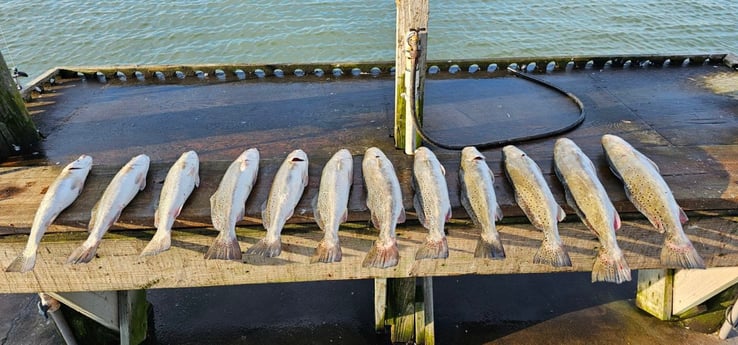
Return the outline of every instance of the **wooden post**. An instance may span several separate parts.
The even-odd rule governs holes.
[[[647,270],[638,270],[638,279],[636,301],[636,306],[645,311],[662,320],[668,320],[672,317],[674,269],[651,269]]]
[[[390,333],[392,343],[405,343],[414,341],[415,333],[415,306],[416,278],[395,278],[387,280],[387,321],[391,328]]]
[[[146,338],[148,328],[147,321],[148,319],[147,314],[148,304],[146,300],[146,291],[142,289],[136,290],[118,291],[118,311],[120,338],[120,345],[136,345],[142,343]]]
[[[385,332],[386,328],[387,297],[387,278],[376,278],[374,279],[375,309],[375,330],[377,333],[381,333]]]
[[[427,44],[427,33],[429,13],[428,0],[396,0],[397,14],[396,25],[395,114],[394,135],[396,148],[404,149],[407,154],[412,154],[420,141],[419,137],[415,133],[413,122],[409,117],[413,115],[413,111],[417,112],[418,118],[422,120]],[[408,41],[409,35],[413,30],[416,34],[412,40],[417,40],[418,51],[409,51]],[[412,70],[411,64],[414,59],[416,68]]]
[[[399,278],[375,279],[375,327],[378,332],[384,332],[389,325],[390,331],[390,336],[392,343],[412,343],[426,345],[431,345],[435,344],[433,305],[432,277],[424,277],[420,278]]]
[[[4,160],[11,155],[15,155],[28,150],[31,146],[39,141],[40,137],[36,128],[30,117],[20,94],[9,70],[1,53],[0,54],[0,161]]]

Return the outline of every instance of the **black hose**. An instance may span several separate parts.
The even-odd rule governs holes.
[[[584,105],[575,95],[545,81],[519,72],[511,68],[507,70],[516,76],[543,86],[553,90],[571,99],[577,106],[580,110],[578,118],[574,121],[566,126],[554,130],[518,137],[505,139],[489,142],[461,145],[451,145],[442,143],[429,137],[419,124],[418,112],[414,112],[413,121],[418,134],[422,140],[440,148],[451,150],[461,150],[467,146],[474,146],[478,149],[485,149],[520,143],[553,136],[565,133],[572,130],[578,126],[584,121],[585,117]]]

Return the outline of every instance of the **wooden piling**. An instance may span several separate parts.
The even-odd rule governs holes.
[[[1,53],[0,54],[0,161],[4,160],[9,156],[18,154],[28,150],[32,145],[37,143],[40,139],[37,129],[31,119],[16,85]]]
[[[648,269],[638,271],[638,280],[636,298],[636,306],[661,320],[668,320],[672,318],[674,269]]]
[[[407,117],[413,115],[408,109],[408,98],[414,96],[412,102],[419,119],[422,120],[427,45],[427,33],[429,13],[428,0],[396,0],[397,13],[396,24],[395,95],[395,114],[394,135],[396,148],[404,149],[410,153],[420,144],[420,139],[417,135],[407,138],[405,126],[412,125],[412,119]],[[411,60],[407,52],[407,40],[408,34],[412,29],[417,31],[418,44],[420,48],[415,56],[417,69],[415,73],[415,92],[407,89],[406,71],[410,69]],[[415,133],[414,128],[409,133]],[[408,144],[407,140],[412,140]]]

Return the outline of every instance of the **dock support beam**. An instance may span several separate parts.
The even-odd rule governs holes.
[[[396,148],[404,149],[406,154],[412,154],[420,141],[415,129],[412,118],[417,112],[417,117],[422,121],[426,63],[427,31],[428,26],[429,10],[428,0],[396,0],[397,13],[396,24],[395,97],[395,108],[394,135]]]
[[[418,344],[431,345],[435,344],[432,277],[424,277],[420,278],[391,278],[375,280],[375,306],[376,328],[377,332],[383,332],[389,327],[390,336],[392,343],[406,343],[411,342]]]
[[[0,161],[4,160],[10,156],[19,154],[28,150],[41,139],[35,125],[31,119],[16,85],[1,53],[0,54]]]
[[[148,303],[146,299],[146,290],[136,290],[89,292],[53,293],[47,293],[60,302],[93,320],[105,327],[120,332],[120,345],[133,345],[142,343],[146,338],[148,330]]]

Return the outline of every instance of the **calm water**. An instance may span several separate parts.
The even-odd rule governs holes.
[[[267,1],[235,0],[114,0],[106,1],[74,0],[3,0],[0,4],[0,48],[9,66],[16,66],[34,76],[52,67],[66,65],[217,63],[343,62],[393,59],[395,9],[394,1],[337,0]],[[713,53],[738,52],[738,0],[693,1],[637,0],[610,1],[596,0],[509,1],[477,0],[444,1],[430,0],[429,58],[434,59],[622,54]]]

